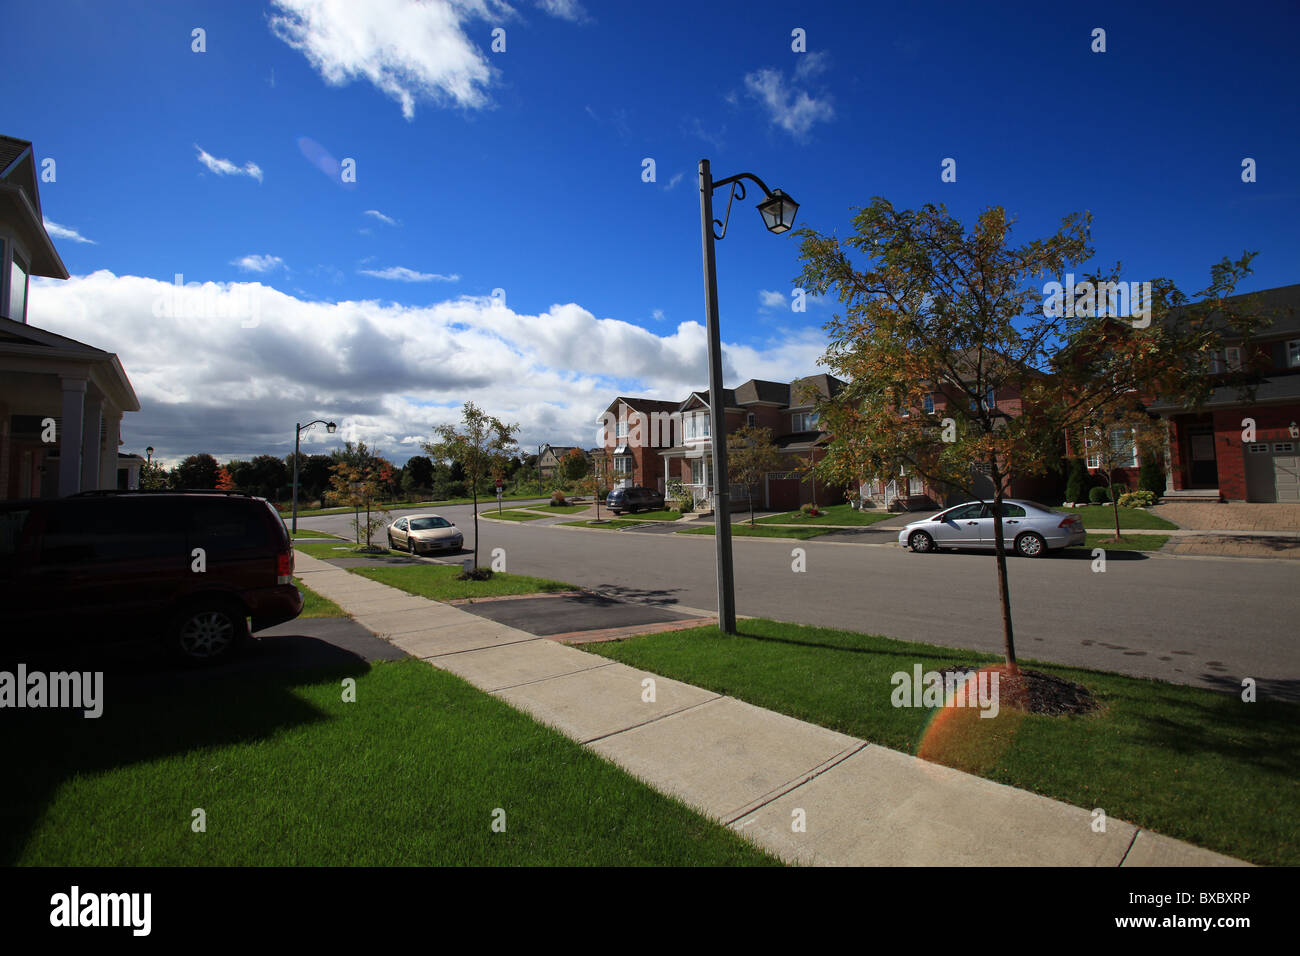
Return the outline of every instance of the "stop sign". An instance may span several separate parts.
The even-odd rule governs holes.
[[[503,487],[503,479],[497,478],[495,481],[495,485],[498,489]]]

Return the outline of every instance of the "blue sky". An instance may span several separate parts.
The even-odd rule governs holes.
[[[706,384],[696,162],[707,155],[717,176],[749,170],[800,201],[799,225],[846,231],[851,208],[882,194],[900,208],[941,201],[968,223],[986,205],[1002,205],[1019,218],[1014,239],[1050,235],[1069,211],[1091,210],[1098,266],[1123,261],[1125,278],[1171,277],[1189,294],[1204,286],[1212,261],[1259,249],[1250,289],[1300,282],[1300,145],[1295,123],[1297,7],[1205,4],[975,5],[732,3],[515,2],[401,3],[52,3],[20,5],[7,12],[5,133],[34,141],[37,157],[56,160],[57,181],[41,184],[44,211],[73,280],[34,287],[28,321],[119,353],[144,407],[124,422],[125,451],[152,443],[167,460],[203,450],[225,457],[287,452],[294,421],[329,416],[400,462],[467,398],[523,426],[523,441],[593,444],[595,416],[620,392],[672,399]],[[763,231],[750,194],[717,252],[728,383],[814,373],[830,304],[790,311],[798,241]],[[151,307],[176,272],[196,282],[261,283],[259,323],[157,316]],[[337,161],[355,159],[356,183],[341,182]],[[1256,159],[1258,182],[1241,182],[1242,158]],[[939,181],[943,158],[957,160],[957,182]],[[1106,53],[1091,52],[1093,28],[1106,29]],[[206,53],[192,52],[193,28],[206,30]],[[807,53],[791,51],[793,29],[805,30]],[[505,30],[505,52],[490,50],[496,27]],[[654,159],[656,182],[642,181],[644,159]]]

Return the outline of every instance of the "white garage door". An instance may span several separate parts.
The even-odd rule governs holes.
[[[1246,469],[1247,497],[1249,501],[1260,502],[1300,503],[1300,450],[1295,442],[1258,442],[1246,446]]]

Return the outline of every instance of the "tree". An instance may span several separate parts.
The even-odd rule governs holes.
[[[370,454],[363,442],[354,450],[349,441],[345,452],[334,464],[331,475],[329,497],[340,504],[354,507],[354,531],[356,544],[360,545],[364,529],[366,549],[372,548],[373,532],[387,521],[389,511],[377,502],[385,485],[391,478],[391,466],[381,458]],[[361,509],[365,510],[364,523],[360,516]],[[376,510],[372,517],[372,506]]]
[[[504,470],[506,460],[517,449],[515,435],[521,427],[517,424],[507,425],[496,418],[488,415],[471,402],[464,403],[460,430],[453,424],[438,425],[435,430],[438,441],[422,444],[423,449],[437,461],[450,461],[453,479],[458,469],[464,480],[468,480],[473,498],[475,542],[473,556],[474,572],[478,571],[479,536],[477,503],[479,482],[494,470]]]
[[[434,463],[430,458],[417,455],[408,459],[404,471],[403,481],[405,486],[405,478],[408,473],[411,477],[412,484],[415,489],[432,489],[434,482]]]
[[[141,467],[139,475],[139,489],[144,490],[162,490],[169,487],[168,475],[166,470],[157,462],[146,461]]]
[[[584,494],[592,493],[596,506],[596,520],[600,521],[600,509],[603,497],[607,489],[611,486],[613,481],[612,462],[609,456],[605,454],[600,454],[592,458],[590,472],[579,483],[579,491]]]
[[[1065,495],[1065,501],[1070,504],[1086,500],[1085,496],[1088,476],[1083,459],[1075,457],[1070,460]]]
[[[215,458],[209,454],[203,453],[185,458],[172,472],[172,484],[175,489],[215,489],[217,485],[219,466]]]
[[[268,455],[257,455],[249,464],[246,489],[262,497],[275,498],[280,489],[290,484],[292,477],[283,460],[276,456]]]
[[[591,464],[586,455],[581,449],[573,448],[561,460],[557,470],[563,482],[569,484],[578,482],[588,474],[591,468]]]
[[[235,490],[236,486],[234,481],[228,468],[224,466],[218,469],[218,478],[215,487],[219,490]]]
[[[1121,399],[1095,408],[1081,430],[1084,456],[1087,460],[1097,462],[1096,466],[1089,466],[1088,470],[1101,477],[1108,491],[1113,512],[1115,535],[1112,541],[1122,542],[1119,513],[1118,495],[1115,489],[1115,471],[1125,467],[1136,457],[1145,461],[1151,459],[1163,449],[1164,426],[1153,423],[1138,401]]]
[[[754,525],[754,490],[768,472],[779,469],[782,463],[782,456],[772,441],[771,430],[765,427],[747,425],[739,428],[727,436],[727,461],[729,477],[740,480],[747,487],[750,509],[750,526]]]
[[[854,235],[844,239],[800,229],[802,268],[796,284],[819,295],[834,289],[845,311],[826,324],[831,342],[822,361],[850,385],[818,406],[836,447],[821,466],[827,476],[897,473],[900,468],[983,501],[991,485],[997,579],[1007,673],[1018,674],[1001,512],[1012,475],[1040,475],[1059,459],[1063,434],[1081,432],[1098,406],[1117,395],[1180,395],[1191,408],[1203,402],[1211,390],[1205,358],[1217,337],[1213,314],[1249,337],[1255,319],[1226,299],[1239,277],[1248,273],[1251,254],[1212,267],[1212,282],[1194,306],[1167,280],[1152,280],[1142,313],[1144,321],[1114,321],[1118,266],[1108,275],[1085,275],[1067,309],[1062,285],[1040,284],[1091,260],[1088,214],[1070,214],[1057,234],[1016,248],[1008,245],[1012,222],[999,206],[984,210],[970,233],[941,205],[901,211],[879,196],[853,217]],[[1002,395],[1019,397],[1019,409],[1006,409],[999,400]],[[854,266],[853,253],[873,260],[862,270]]]

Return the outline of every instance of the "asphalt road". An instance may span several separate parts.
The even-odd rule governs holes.
[[[1075,549],[1046,559],[1008,559],[1017,656],[1238,692],[1243,678],[1255,678],[1262,696],[1300,700],[1300,571],[1296,561],[1148,556],[1110,551],[1104,573],[1093,572],[1090,551]],[[890,544],[893,536],[885,532],[867,537],[885,547],[823,541],[733,539],[738,613],[794,622],[836,627],[949,646],[1001,653],[1002,635],[993,556],[979,553],[913,554]],[[716,612],[715,550],[713,536],[576,530],[525,523],[480,522],[484,548],[505,548],[508,571],[554,578],[625,599],[660,602]],[[351,516],[299,518],[300,527],[351,535]],[[465,531],[467,547],[474,541],[471,507],[451,506],[437,510]],[[792,548],[806,550],[806,573],[792,572]]]

